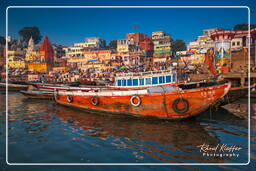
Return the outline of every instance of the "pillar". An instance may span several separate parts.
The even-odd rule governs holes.
[[[211,37],[214,41],[215,45],[214,49],[215,63],[217,67],[221,67],[225,65],[225,66],[229,67],[230,70],[231,66],[231,59],[232,61],[231,54],[231,41],[233,38],[235,34],[235,31],[217,31],[211,34]]]

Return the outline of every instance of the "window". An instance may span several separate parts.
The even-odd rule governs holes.
[[[165,77],[164,76],[160,76],[159,79],[159,84],[165,83],[165,78],[164,80]]]
[[[146,85],[151,85],[151,78],[146,78]]]
[[[122,80],[122,86],[126,86],[126,80]]]
[[[235,46],[235,42],[232,42],[232,46]]]
[[[240,42],[237,42],[237,46],[240,46]]]
[[[140,85],[144,85],[144,78],[140,79],[139,78]]]
[[[117,80],[117,86],[121,86],[121,80]]]
[[[173,74],[173,82],[176,82],[177,80],[177,75],[175,74]]]
[[[132,86],[132,79],[128,79],[127,84],[127,86]]]
[[[153,77],[152,80],[152,84],[158,84],[158,77]]]
[[[166,83],[170,83],[171,81],[171,76],[166,76]]]
[[[138,79],[133,79],[133,86],[138,86]]]

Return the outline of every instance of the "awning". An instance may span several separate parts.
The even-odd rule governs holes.
[[[88,60],[88,62],[98,62],[98,60],[96,59],[90,59],[92,60]]]

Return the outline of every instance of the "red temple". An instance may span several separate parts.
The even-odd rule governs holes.
[[[50,42],[47,36],[44,37],[43,45],[42,43],[39,50],[41,61],[45,61],[46,63],[53,64],[54,62],[54,52],[53,47],[52,47]]]

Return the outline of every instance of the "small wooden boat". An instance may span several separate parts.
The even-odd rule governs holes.
[[[21,93],[25,96],[29,98],[38,99],[54,99],[54,93],[53,91],[49,91],[35,90],[25,90],[27,91],[21,90],[20,93]]]
[[[125,114],[129,114],[137,116],[151,116],[160,118],[173,119],[181,119],[186,118],[197,115],[202,112],[206,110],[210,106],[214,104],[217,100],[225,96],[230,89],[231,83],[226,83],[224,84],[192,88],[188,88],[194,86],[187,86],[183,89],[179,87],[171,86],[163,86],[153,87],[145,89],[135,90],[103,90],[86,92],[80,91],[75,91],[55,90],[54,96],[57,103],[68,106],[77,108],[84,109],[91,111],[97,111],[120,115]]]
[[[0,91],[6,91],[6,85],[8,85],[8,91],[15,91],[26,90],[28,86],[28,85],[13,84],[0,83]]]
[[[222,99],[218,100],[218,101],[215,105],[215,107],[218,107],[226,105],[234,102],[244,97],[246,97],[246,95],[248,95],[249,90],[251,91],[254,87],[255,89],[255,84],[254,84],[250,86],[243,86],[235,87],[231,87],[229,91]]]
[[[32,85],[39,89],[46,90],[65,90],[74,91],[78,90],[83,91],[91,91],[92,89],[95,90],[99,90],[104,88],[106,89],[107,87],[90,86],[86,87],[74,87],[63,85],[46,85],[34,84]]]

